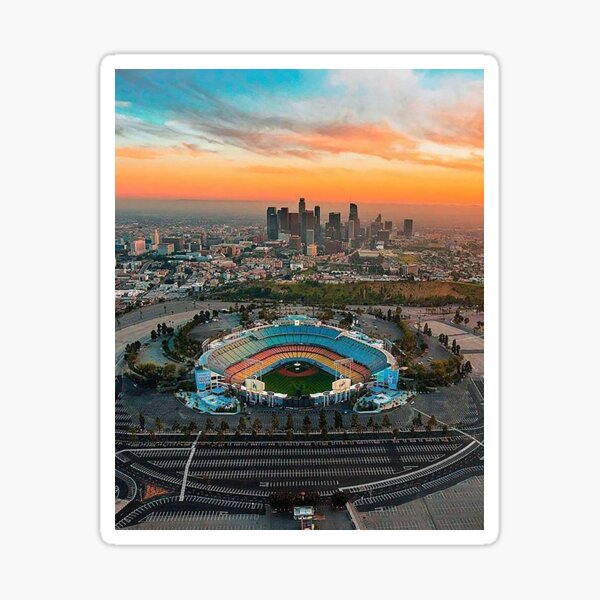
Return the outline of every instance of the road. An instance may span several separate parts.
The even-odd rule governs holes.
[[[174,301],[150,305],[119,316],[115,323],[115,329],[120,330],[128,327],[134,324],[138,324],[148,320],[165,321],[172,319],[182,313],[190,313],[194,314],[202,310],[208,310],[228,308],[233,304],[230,302],[216,301],[195,301],[187,300],[181,301]]]
[[[168,326],[176,327],[183,324],[192,319],[201,309],[200,302],[198,308],[161,319],[148,319],[118,330],[115,333],[115,357],[116,375],[121,374],[121,364],[124,356],[126,345],[135,341],[146,342],[151,339],[150,335],[152,330],[156,328],[158,322],[165,322]]]

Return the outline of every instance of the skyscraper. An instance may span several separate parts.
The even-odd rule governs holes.
[[[413,220],[411,219],[405,219],[404,222],[404,236],[408,237],[412,237],[413,231]]]
[[[321,213],[320,206],[315,206],[314,209],[314,221],[315,239],[316,241],[320,240],[321,235],[320,220],[320,215]]]
[[[327,225],[327,235],[332,239],[339,240],[341,237],[341,213],[337,212],[329,212],[329,219]]]
[[[287,207],[283,207],[277,212],[278,218],[278,226],[280,232],[289,232],[289,211]]]
[[[289,213],[289,231],[291,235],[300,236],[300,226],[299,213]]]
[[[304,215],[306,208],[305,198],[300,198],[298,206],[299,221],[300,229],[300,235],[302,242],[305,242],[305,236],[304,232],[305,226],[304,219]]]
[[[278,228],[277,209],[274,207],[267,207],[267,236],[269,240],[278,240]]]
[[[384,225],[384,229],[390,231],[393,229],[393,222],[391,221],[385,221]]]
[[[308,229],[314,230],[314,215],[313,211],[304,210],[300,215],[301,219],[301,238],[303,243],[307,243],[306,237],[306,233]]]
[[[160,242],[160,237],[158,228],[155,228],[154,231],[152,242],[157,247]]]
[[[348,240],[353,240],[355,237],[355,224],[354,220],[349,220],[348,223]]]
[[[354,239],[360,236],[360,221],[358,215],[358,206],[354,203],[350,203],[349,215],[348,228],[348,239]]]

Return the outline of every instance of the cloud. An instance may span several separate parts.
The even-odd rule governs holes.
[[[138,147],[116,147],[116,157],[120,158],[139,159],[153,159],[158,158],[162,156],[161,152],[156,150],[152,148]]]
[[[215,96],[190,78],[178,77],[173,83],[177,93],[162,94],[164,118],[162,123],[119,114],[116,121],[117,134],[121,139],[149,145],[169,143],[170,152],[198,156],[210,151],[207,146],[229,146],[259,156],[300,158],[307,161],[324,161],[329,157],[351,155],[455,169],[478,170],[483,169],[483,81],[449,75],[433,85],[424,85],[423,75],[408,70],[331,71],[327,84],[320,95],[297,99],[292,95],[274,99],[270,98],[232,100],[230,96]],[[160,89],[155,82],[148,82],[147,74],[137,74],[138,78],[143,76],[148,89]],[[444,147],[443,151],[431,150],[432,146]]]
[[[216,154],[216,151],[209,151],[200,149],[196,144],[184,143],[167,146],[118,146],[116,149],[116,157],[120,158],[139,159],[153,159],[171,156],[186,156],[199,157],[210,154]]]
[[[123,101],[117,100],[115,103],[116,108],[127,108],[131,107],[131,102],[127,101]]]

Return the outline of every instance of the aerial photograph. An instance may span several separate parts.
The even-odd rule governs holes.
[[[114,320],[115,336],[115,530],[484,530],[484,70],[448,69],[147,69],[115,70],[115,145]]]

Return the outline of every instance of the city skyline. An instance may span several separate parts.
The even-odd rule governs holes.
[[[117,71],[116,78],[116,198],[122,204],[132,200],[247,200],[281,203],[303,195],[315,202],[356,200],[361,203],[476,206],[483,205],[483,71],[445,70],[413,71],[406,70],[358,71],[293,70],[179,71]]]

